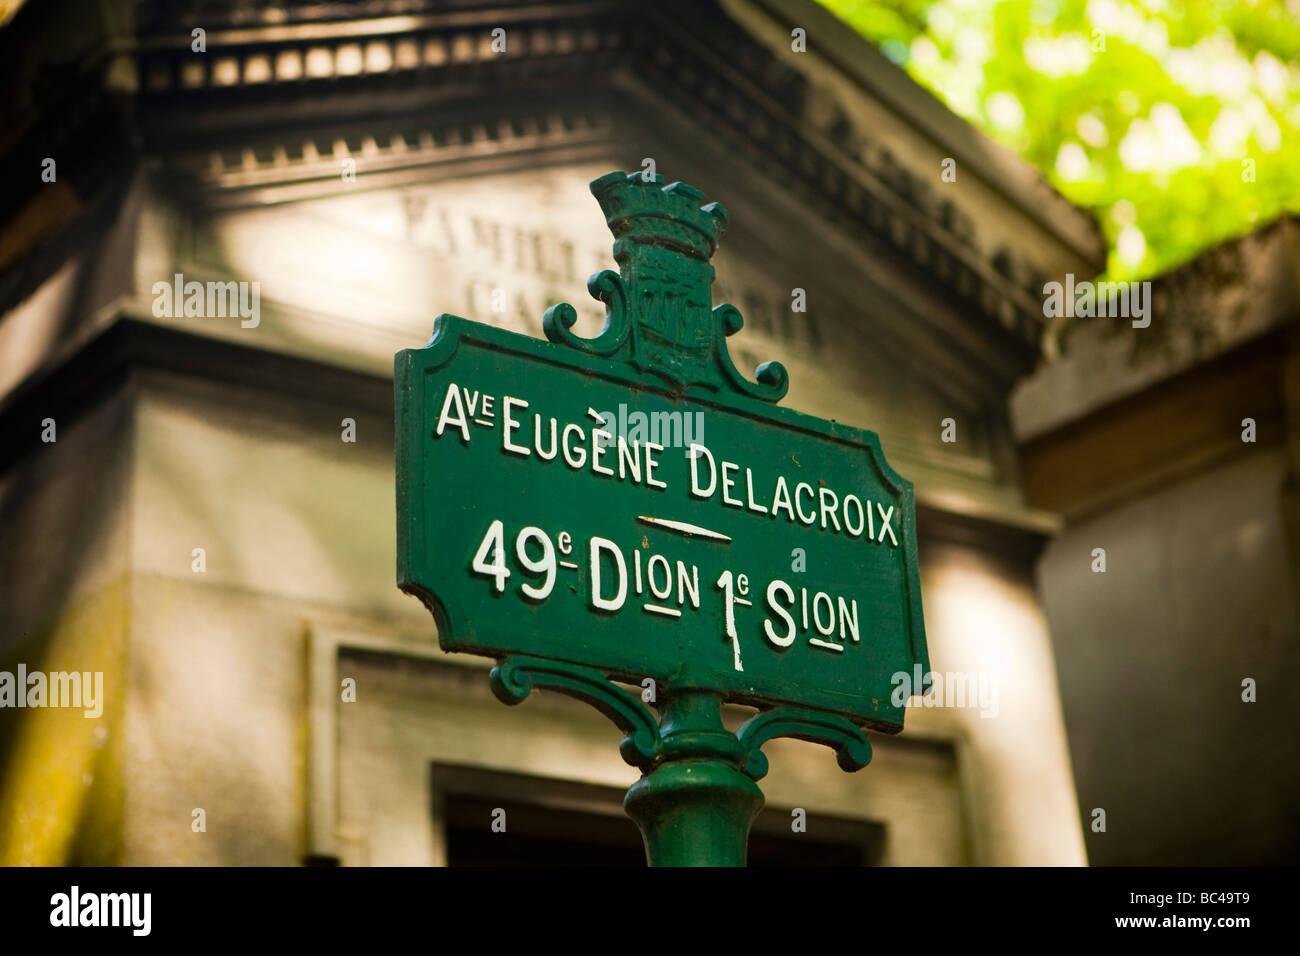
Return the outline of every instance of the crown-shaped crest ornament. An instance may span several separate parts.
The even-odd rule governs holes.
[[[616,239],[674,248],[688,255],[708,262],[714,252],[728,219],[727,211],[719,202],[700,206],[704,194],[681,181],[663,187],[661,176],[646,178],[640,173],[627,175],[614,171],[592,182],[590,188],[606,217],[607,224]]]
[[[546,311],[542,325],[549,340],[587,353],[613,359],[626,358],[638,371],[657,375],[682,391],[700,388],[716,391],[728,389],[768,402],[778,402],[788,390],[788,374],[780,363],[770,361],[757,367],[757,382],[748,381],[736,368],[727,350],[726,338],[744,326],[740,311],[728,303],[712,308],[711,286],[715,273],[710,261],[729,217],[721,203],[701,204],[702,192],[679,181],[665,186],[659,174],[610,172],[589,184],[615,239],[613,251],[620,272],[606,270],[589,277],[588,292],[607,306],[603,332],[589,340],[572,333],[577,311],[569,303],[559,303]]]

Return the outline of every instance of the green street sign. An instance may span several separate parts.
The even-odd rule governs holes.
[[[895,675],[928,672],[918,573],[913,488],[887,465],[875,434],[777,406],[788,385],[784,367],[767,362],[750,382],[733,366],[725,340],[743,325],[733,305],[711,307],[712,255],[727,217],[685,184],[612,172],[591,184],[613,234],[620,272],[599,272],[587,286],[608,307],[604,331],[590,340],[573,334],[574,308],[560,303],[544,316],[545,342],[443,313],[426,347],[399,352],[395,360],[399,587],[419,597],[435,615],[444,650],[581,665],[625,682],[670,690],[684,676],[726,699],[764,707],[784,704],[837,715],[858,726],[896,733],[904,724]]]
[[[398,583],[433,611],[443,649],[497,657],[490,684],[501,701],[517,705],[539,686],[588,701],[626,732],[619,751],[644,774],[628,791],[624,806],[644,835],[650,865],[744,865],[750,824],[764,802],[756,781],[768,771],[761,747],[776,736],[796,737],[832,746],[843,770],[860,770],[872,757],[864,727],[895,733],[903,728],[902,688],[929,672],[920,600],[912,487],[888,467],[874,434],[775,406],[789,387],[784,367],[766,362],[751,382],[734,367],[725,340],[744,324],[735,306],[711,307],[711,264],[727,213],[691,187],[640,174],[609,173],[590,184],[615,238],[614,256],[621,269],[592,275],[587,289],[607,306],[604,328],[591,340],[574,335],[575,309],[562,302],[543,316],[547,343],[443,313],[427,346],[395,357]],[[723,700],[755,704],[761,711],[732,734],[721,722]],[[640,696],[620,689],[612,680],[642,685]]]

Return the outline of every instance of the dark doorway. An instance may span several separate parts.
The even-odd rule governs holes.
[[[442,765],[433,769],[439,816],[445,821],[448,866],[645,866],[644,851],[639,831],[622,810],[623,790],[537,777]],[[749,845],[750,866],[857,866],[877,864],[884,848],[885,827],[871,822],[808,814],[805,833],[791,831],[791,808],[766,807],[754,824]],[[493,819],[501,817],[504,810],[504,832],[493,831]]]

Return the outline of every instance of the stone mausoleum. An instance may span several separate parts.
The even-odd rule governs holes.
[[[1106,251],[1095,224],[1028,167],[951,113],[864,40],[809,0],[710,0],[694,3],[378,0],[279,5],[201,0],[26,3],[0,31],[5,113],[0,130],[0,667],[104,673],[103,715],[53,708],[0,711],[0,864],[297,864],[639,863],[643,850],[620,800],[638,774],[618,758],[619,732],[584,704],[542,692],[509,709],[489,693],[486,660],[443,654],[427,611],[395,587],[393,353],[426,342],[442,311],[540,338],[543,310],[563,300],[580,308],[575,333],[596,334],[604,308],[584,294],[587,275],[613,266],[609,234],[587,184],[608,171],[654,168],[728,207],[712,301],[735,303],[746,323],[728,344],[743,372],[772,357],[789,369],[788,407],[876,431],[892,467],[915,483],[930,667],[948,683],[982,679],[985,694],[912,708],[901,736],[872,734],[872,765],[849,776],[817,745],[775,741],[751,863],[1079,865],[1089,861],[1158,862],[1171,840],[1109,845],[1088,827],[1092,806],[1111,806],[1111,835],[1129,807],[1148,824],[1197,777],[1143,776],[1141,759],[1176,762],[1159,744],[1166,715],[1114,706],[1102,654],[1151,639],[1174,662],[1178,649],[1130,615],[1183,596],[1151,588],[1143,606],[1088,592],[1092,539],[1069,522],[1111,508],[1062,430],[1086,409],[1087,368],[1052,364],[1062,344],[1042,315],[1044,281],[1102,270]],[[1274,603],[1268,640],[1295,639],[1294,578],[1274,569],[1260,597]],[[179,281],[232,290],[225,315],[188,315],[173,293]],[[1223,463],[1240,487],[1271,487],[1292,461],[1279,449],[1253,465]],[[1251,818],[1261,834],[1296,816],[1293,770]],[[1276,528],[1263,513],[1239,544],[1286,569]],[[1141,542],[1142,511],[1115,520],[1141,562],[1167,546]],[[1294,278],[1270,321],[1295,316]],[[491,832],[492,809],[509,811],[509,831]],[[1276,254],[1295,264],[1293,225]],[[791,832],[791,809],[807,811],[807,832]],[[1112,549],[1108,584],[1126,573]]]

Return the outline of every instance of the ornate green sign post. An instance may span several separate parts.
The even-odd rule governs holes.
[[[913,488],[887,465],[874,434],[776,406],[789,386],[784,367],[769,361],[750,382],[732,364],[725,338],[741,330],[742,316],[731,304],[711,308],[712,256],[728,216],[718,203],[702,205],[698,190],[638,174],[609,173],[590,184],[611,229],[619,270],[592,275],[588,291],[607,305],[604,329],[592,340],[575,336],[573,306],[556,304],[543,317],[548,343],[443,313],[427,346],[396,355],[398,584],[432,610],[443,649],[497,657],[490,685],[504,703],[518,704],[535,688],[553,689],[590,702],[627,733],[619,752],[643,773],[624,803],[644,835],[650,865],[744,865],[749,827],[764,801],[756,782],[768,769],[761,747],[773,737],[790,736],[830,745],[845,771],[865,767],[872,753],[862,727],[896,734],[903,726],[904,708],[891,701],[895,675],[929,672],[918,581]],[[733,734],[721,722],[723,700],[755,705],[760,712]],[[654,688],[659,721],[637,696],[614,681]]]

